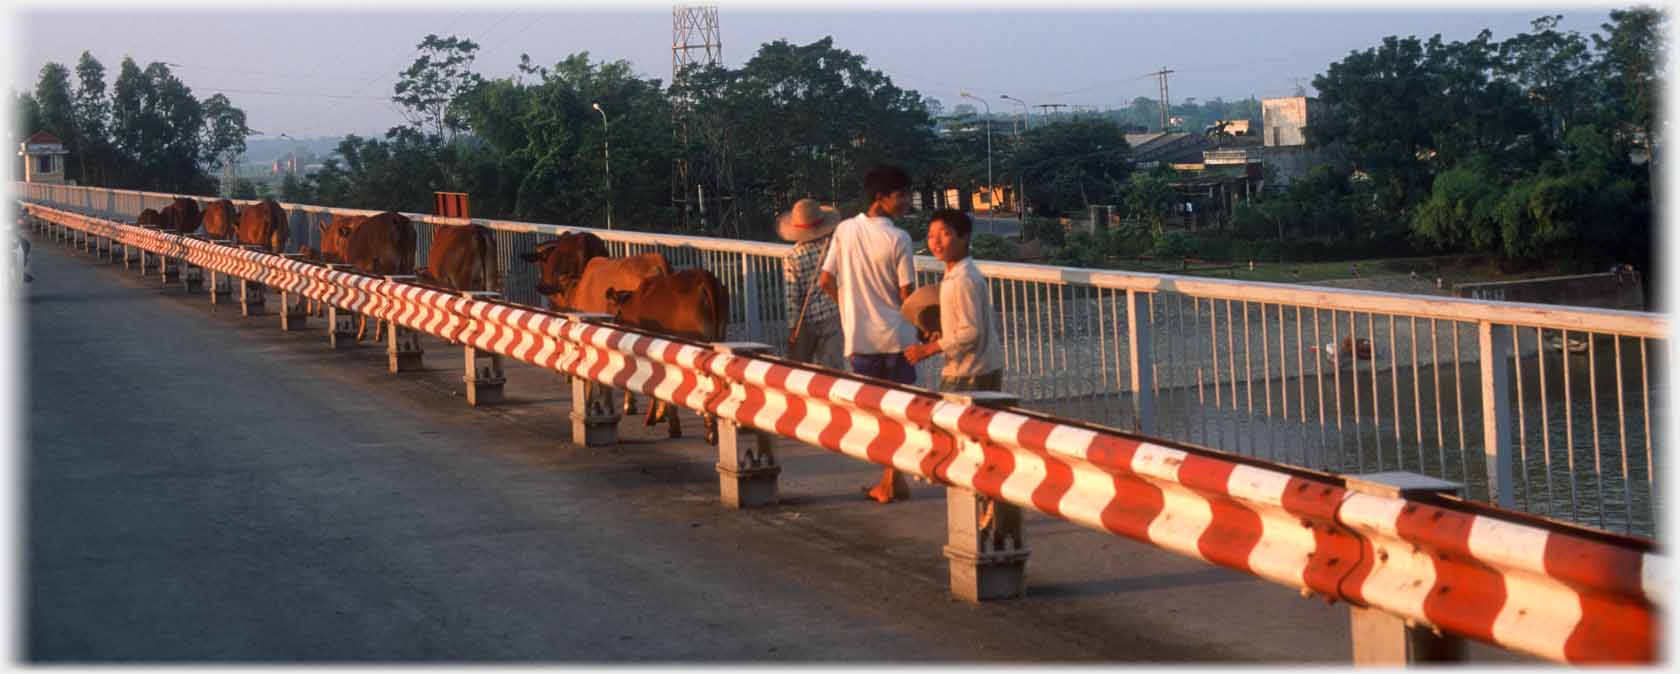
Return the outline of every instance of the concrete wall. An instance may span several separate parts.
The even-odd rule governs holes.
[[[1295,146],[1269,146],[1264,148],[1262,160],[1265,166],[1271,170],[1270,178],[1272,186],[1283,187],[1298,179],[1304,178],[1311,169],[1324,161],[1323,154],[1316,149],[1301,145]]]
[[[1522,302],[1643,311],[1648,310],[1641,275],[1637,272],[1605,273],[1551,277],[1502,282],[1455,284],[1452,291],[1455,296],[1473,299]]]
[[[1314,107],[1312,100],[1305,96],[1262,99],[1262,122],[1263,144],[1268,147],[1302,145],[1306,143],[1304,128],[1309,122],[1310,114]]]

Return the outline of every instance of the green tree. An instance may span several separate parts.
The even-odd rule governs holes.
[[[914,90],[900,89],[886,74],[868,67],[866,57],[835,47],[832,37],[801,46],[782,40],[765,44],[741,69],[695,68],[685,73],[670,95],[691,104],[695,119],[724,121],[731,154],[728,166],[734,177],[738,208],[750,236],[768,236],[774,217],[800,197],[829,195],[835,201],[855,207],[860,201],[861,175],[876,163],[896,163],[924,184],[935,168],[933,125],[922,96]]]
[[[1131,175],[1125,194],[1124,204],[1126,209],[1127,217],[1145,225],[1153,238],[1158,241],[1166,235],[1165,221],[1179,200],[1179,196],[1169,183],[1166,174],[1160,171],[1148,172],[1139,172]]]
[[[64,143],[72,159],[65,169],[67,179],[79,179],[80,167],[73,160],[79,156],[79,136],[76,122],[74,104],[69,71],[61,64],[48,62],[40,71],[33,99],[38,103],[41,127],[59,137]]]
[[[1659,72],[1666,55],[1666,46],[1663,41],[1668,22],[1666,14],[1650,7],[1641,6],[1631,9],[1610,11],[1610,22],[1601,25],[1606,35],[1593,35],[1594,45],[1603,53],[1595,73],[1604,81],[1607,95],[1607,118],[1624,122],[1638,132],[1651,130],[1657,96],[1663,84]]]
[[[1086,210],[1092,203],[1108,203],[1118,196],[1118,185],[1123,183],[1129,174],[1130,148],[1119,125],[1106,118],[1083,116],[1068,120],[1039,125],[1023,134],[1019,148],[1013,151],[1007,171],[1022,178],[1030,201],[1040,214],[1053,215]]]
[[[111,104],[107,97],[104,66],[89,52],[85,51],[81,54],[76,70],[78,81],[74,103],[74,113],[79,137],[82,143],[80,150],[81,179],[85,184],[104,185],[109,182],[114,159],[110,130],[110,118]]]
[[[452,36],[445,38],[429,33],[417,46],[420,53],[412,64],[402,72],[394,88],[393,101],[401,105],[411,125],[436,136],[449,137],[462,128],[462,120],[459,113],[452,108],[455,101],[478,86],[482,78],[470,70],[479,46],[473,40]]]
[[[591,63],[587,53],[578,53],[549,67],[538,67],[522,58],[519,77],[487,81],[457,102],[463,120],[478,142],[463,147],[460,157],[475,195],[482,195],[512,217],[594,226],[604,223],[610,194],[615,223],[630,223],[633,228],[646,229],[670,222],[671,120],[670,107],[658,80],[638,78],[626,61]],[[610,146],[612,183],[608,189],[604,140]]]

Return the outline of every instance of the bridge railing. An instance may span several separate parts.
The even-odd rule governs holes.
[[[1012,263],[981,261],[998,314],[1006,365],[1003,387],[1034,409],[1333,473],[1406,470],[1465,484],[1471,497],[1608,530],[1653,536],[1658,503],[1654,454],[1667,408],[1668,319],[1655,314]],[[781,289],[783,244],[474,219],[497,233],[504,296],[528,306],[544,306],[531,268],[516,257],[565,231],[587,230],[605,239],[614,256],[658,250],[679,267],[706,267],[727,285],[731,298],[730,337],[783,345],[788,330]],[[94,188],[17,183],[19,193],[30,201],[128,221],[144,207],[160,208],[177,195]],[[291,220],[293,246],[320,243],[317,225],[336,213],[367,214],[373,211],[284,203]],[[466,221],[410,212],[420,231],[419,259],[424,260],[433,228]],[[924,256],[915,261],[920,283],[938,282],[943,264]],[[934,381],[939,358],[919,367],[924,384]]]
[[[1019,562],[1026,556],[1019,516],[974,520],[968,494],[1007,507],[1026,508],[1348,604],[1357,626],[1375,612],[1403,637],[1383,648],[1427,640],[1431,629],[1560,662],[1656,662],[1659,645],[1656,615],[1664,600],[1664,562],[1649,540],[1604,533],[1449,496],[1372,488],[1371,476],[1357,480],[1134,434],[1016,407],[998,407],[756,354],[744,347],[686,342],[466,293],[370,276],[51,208],[30,206],[29,217],[60,239],[67,230],[99,252],[131,247],[181,261],[183,277],[195,266],[391,322],[391,349],[396,352],[401,327],[465,344],[469,364],[480,350],[574,377],[574,428],[592,422],[593,390],[624,389],[718,416],[726,437],[719,442],[720,491],[729,499],[731,479],[771,480],[781,472],[770,436],[786,437],[925,478],[949,488],[954,587],[959,561]],[[1370,633],[1355,627],[1356,659]],[[1147,297],[1133,295],[1132,307],[1147,307]],[[970,546],[955,551],[960,533]]]

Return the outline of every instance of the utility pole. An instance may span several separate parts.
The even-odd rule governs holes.
[[[735,210],[732,169],[728,160],[729,152],[727,130],[716,116],[695,114],[692,101],[684,97],[675,97],[672,106],[674,142],[679,152],[673,163],[672,182],[672,203],[677,207],[680,228],[689,232],[697,219],[700,230],[709,230],[714,223],[718,231],[730,230],[738,220]],[[719,64],[722,60],[722,43],[718,9],[715,4],[678,4],[673,7],[672,56],[672,84],[680,84],[683,67],[696,64]],[[708,220],[704,197],[705,186],[711,187],[717,212],[715,222]]]
[[[1176,72],[1163,66],[1161,70],[1151,74],[1157,76],[1161,94],[1161,129],[1162,133],[1166,133],[1168,126],[1170,103],[1167,75]]]

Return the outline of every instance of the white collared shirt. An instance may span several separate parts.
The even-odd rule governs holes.
[[[947,269],[940,286],[940,347],[946,359],[941,374],[946,378],[978,376],[1003,369],[1004,357],[995,312],[991,304],[986,281],[970,257],[966,257]]]

